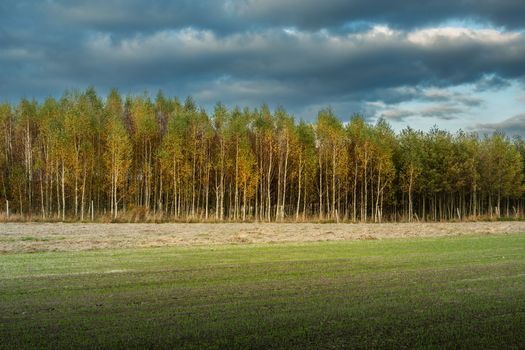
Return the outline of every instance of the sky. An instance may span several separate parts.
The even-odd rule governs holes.
[[[435,125],[443,129],[488,132],[501,128],[508,133],[525,135],[525,1],[521,0],[268,0],[151,0],[147,1],[129,0],[0,0],[0,101],[16,102],[23,98],[59,97],[67,89],[84,89],[92,85],[103,96],[116,87],[122,94],[141,94],[147,90],[153,97],[160,88],[168,96],[193,96],[197,104],[210,111],[218,101],[231,107],[236,105],[254,107],[266,103],[272,108],[283,106],[299,119],[314,120],[319,109],[330,106],[344,122],[357,112],[371,122],[384,117],[397,131],[407,126],[427,130]]]

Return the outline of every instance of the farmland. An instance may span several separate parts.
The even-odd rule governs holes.
[[[150,247],[249,244],[338,241],[359,240],[377,240],[391,238],[435,237],[444,236],[521,233],[525,231],[525,222],[520,221],[494,222],[421,223],[352,224],[280,223],[265,224],[255,223],[226,223],[222,224],[204,223],[180,224],[91,224],[69,223],[4,223],[0,228],[0,252],[7,253],[55,251],[75,251],[101,249],[138,248]]]
[[[9,224],[1,227],[0,284],[0,348],[211,348],[291,349],[344,348],[411,348],[415,347],[522,348],[525,344],[525,240],[519,223],[478,223],[473,226],[432,227],[421,225],[422,235],[412,234],[416,226],[390,225],[391,235],[381,226],[295,225],[296,235],[288,235],[294,225],[209,225],[208,234],[221,236],[209,227],[224,231],[225,238],[214,241],[203,235],[207,227],[186,225],[158,226],[156,235],[133,226],[105,226],[107,241],[97,242],[96,234],[102,236],[102,225],[91,227],[91,237],[87,232],[90,225],[77,225],[75,230],[66,225]],[[314,238],[314,232],[333,232],[333,239]],[[162,245],[158,237],[174,237],[181,240]],[[149,235],[155,236],[155,245],[143,240]],[[257,240],[250,240],[257,230],[262,236]],[[299,233],[312,239],[298,240]],[[203,240],[190,240],[190,227],[193,236]],[[227,239],[247,236],[234,242]],[[150,231],[154,225],[140,227]],[[92,246],[85,246],[87,240],[92,240]]]

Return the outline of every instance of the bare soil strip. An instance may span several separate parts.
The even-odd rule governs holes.
[[[500,234],[525,232],[525,222],[469,222],[465,223],[396,223],[374,224],[343,224],[287,223],[227,223],[217,224],[211,223],[173,224],[81,224],[59,223],[0,223],[0,253],[48,251],[70,251],[102,249],[166,246],[182,246],[224,244],[244,244],[290,242],[333,241],[345,240],[378,239],[401,237],[419,237],[476,234]]]

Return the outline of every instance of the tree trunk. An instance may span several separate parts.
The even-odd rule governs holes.
[[[413,213],[413,201],[412,196],[413,178],[413,174],[414,172],[412,168],[411,168],[410,172],[409,185],[409,189],[408,194],[409,200],[408,217],[408,221],[411,222],[412,221]]]
[[[61,178],[62,196],[62,220],[65,221],[65,172],[64,159],[62,159],[62,165]]]
[[[282,202],[281,211],[281,220],[283,220],[285,216],[285,204],[286,200],[287,180],[287,170],[288,166],[289,150],[289,141],[287,136],[286,144],[286,148],[285,163],[284,167],[283,186]]]
[[[44,219],[46,218],[45,209],[44,198],[43,181],[42,170],[38,173],[40,173],[40,188],[41,206],[41,211],[42,219]]]
[[[81,194],[81,221],[84,221],[84,206],[85,196],[86,180],[87,172],[85,164],[84,166],[84,170],[82,187]]]
[[[354,176],[353,195],[353,222],[356,222],[357,218],[357,188],[358,168],[358,164],[356,159],[355,164]]]
[[[271,188],[270,190],[271,182],[271,177],[272,157],[272,151],[270,147],[270,153],[268,169],[267,180],[267,221],[270,222],[271,220]]]
[[[239,146],[237,141],[236,145],[235,160],[235,182],[234,203],[234,220],[238,220],[239,198],[239,169],[238,165],[239,159]]]
[[[298,180],[297,201],[296,210],[296,221],[298,221],[300,208],[301,192],[301,186],[302,166],[302,154],[300,154],[299,157],[299,161]]]
[[[332,219],[334,219],[336,215],[336,211],[335,213],[336,207],[335,205],[336,201],[336,196],[335,198],[336,190],[336,150],[335,143],[332,148],[333,148],[332,155]]]
[[[319,220],[323,220],[323,180],[322,176],[323,170],[321,156],[321,151],[319,150],[318,160],[319,164]]]

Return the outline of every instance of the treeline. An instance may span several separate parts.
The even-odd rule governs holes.
[[[153,99],[146,95],[121,97],[115,89],[103,100],[92,88],[83,92],[67,93],[60,99],[48,98],[42,104],[24,99],[15,106],[5,103],[0,106],[0,210],[6,219],[153,221],[201,220],[218,221],[272,221],[317,220],[365,222],[431,220],[461,220],[485,217],[523,217],[525,206],[523,192],[525,142],[518,138],[512,140],[501,133],[481,137],[474,133],[459,132],[454,134],[435,128],[425,133],[408,128],[397,135],[383,119],[372,125],[357,115],[345,124],[329,109],[321,109],[314,123],[297,121],[281,107],[272,112],[265,104],[259,109],[229,109],[218,103],[210,115],[188,97],[184,102],[159,94]]]

